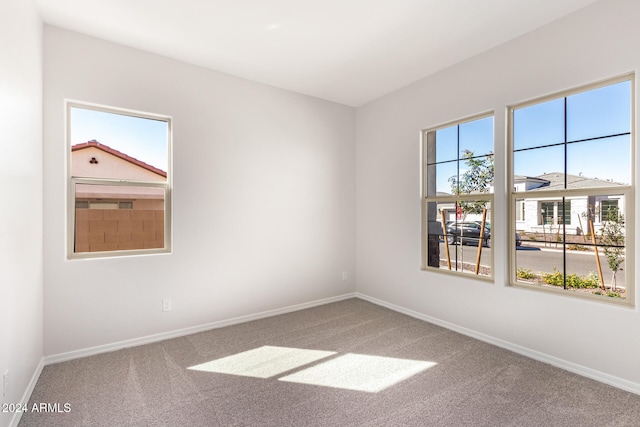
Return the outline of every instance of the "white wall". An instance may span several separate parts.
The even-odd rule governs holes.
[[[269,87],[56,28],[44,26],[44,254],[45,289],[44,310],[44,355],[52,356],[313,301],[353,292],[355,263],[355,109]],[[173,116],[173,254],[167,255],[70,261],[65,259],[65,173],[64,98]],[[173,311],[161,312],[162,297],[172,298]],[[341,272],[347,271],[351,280],[342,281]]]
[[[3,373],[9,369],[9,385],[7,397],[3,397],[0,389],[0,398],[3,403],[16,403],[20,402],[42,360],[42,178],[42,99],[42,26],[37,12],[31,1],[9,0],[0,3],[0,133],[0,191],[2,202],[0,213],[0,388]],[[0,426],[9,425],[13,414],[0,411]]]
[[[507,105],[640,69],[640,3],[635,0],[609,0],[599,2],[574,14],[357,109],[356,246],[357,292],[439,320],[544,356],[609,379],[618,378],[640,393],[640,317],[637,309],[613,306],[507,286],[507,229],[496,224],[506,224],[505,111]],[[419,270],[421,245],[419,133],[421,129],[495,109],[496,149],[496,189],[505,188],[495,194],[494,242],[495,284]],[[640,259],[636,254],[630,254],[637,266]],[[640,209],[636,202],[636,219]]]

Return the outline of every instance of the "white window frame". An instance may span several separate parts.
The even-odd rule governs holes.
[[[65,100],[65,133],[67,160],[67,258],[72,259],[87,259],[171,253],[172,231],[172,215],[171,211],[172,189],[172,118],[169,116],[72,100]],[[71,116],[70,112],[72,108],[84,109],[145,119],[164,121],[167,125],[167,174],[165,182],[159,182],[123,179],[108,179],[72,176],[72,165]],[[76,188],[77,184],[83,184],[113,186],[129,186],[159,188],[164,189],[164,246],[160,248],[117,250],[94,252],[75,252],[75,238]]]
[[[428,241],[429,231],[428,211],[430,203],[442,203],[455,205],[459,201],[487,201],[492,208],[487,210],[487,223],[493,223],[493,213],[495,209],[494,200],[494,186],[491,184],[491,191],[486,193],[452,195],[440,196],[428,196],[428,151],[427,147],[429,135],[439,130],[487,118],[493,118],[493,132],[492,136],[493,148],[492,152],[495,153],[495,111],[490,111],[421,130],[421,194],[422,204],[421,208],[422,216],[422,245],[421,270],[426,271],[437,272],[482,280],[492,282],[494,281],[494,256],[491,257],[491,275],[473,274],[462,269],[458,270],[429,266],[428,261],[429,256],[428,249],[429,245]],[[457,162],[463,161],[458,152]],[[492,232],[491,236],[492,246],[495,240]],[[440,211],[439,215],[444,214]],[[472,261],[475,261],[475,256]]]
[[[634,209],[635,191],[635,99],[636,89],[635,74],[628,74],[615,78],[607,79],[602,81],[549,95],[507,107],[508,162],[507,166],[508,172],[509,203],[510,243],[509,268],[510,285],[514,287],[532,289],[538,291],[560,294],[565,296],[583,298],[600,302],[632,307],[635,305],[635,264],[634,260],[635,248],[635,213]],[[536,191],[516,191],[514,175],[514,112],[519,109],[620,83],[627,81],[631,82],[630,140],[630,185],[620,186],[605,186],[593,188],[552,190]],[[569,292],[565,289],[528,284],[517,280],[516,247],[514,243],[517,222],[515,209],[517,199],[558,200],[592,196],[622,195],[624,199],[623,208],[619,210],[625,217],[625,249],[627,254],[624,265],[626,280],[626,299],[601,297],[579,292]],[[600,262],[606,264],[606,259],[600,251]]]

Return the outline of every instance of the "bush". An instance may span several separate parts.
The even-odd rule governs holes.
[[[564,279],[563,274],[558,271],[554,266],[553,271],[553,273],[549,273],[543,274],[543,278],[545,282],[545,283],[556,286],[563,286],[564,284]]]
[[[517,270],[517,277],[521,279],[533,279],[537,277],[538,276],[529,269],[519,268]]]
[[[542,275],[545,283],[555,286],[564,286],[566,281],[566,286],[570,288],[595,288],[599,287],[599,281],[598,277],[594,272],[590,272],[587,276],[579,276],[576,274],[570,274],[563,278],[563,274],[554,267],[553,272]]]

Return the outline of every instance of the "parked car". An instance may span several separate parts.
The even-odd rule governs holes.
[[[449,244],[460,243],[464,244],[469,243],[477,245],[480,238],[481,225],[481,221],[469,221],[467,222],[449,222],[446,224],[447,232],[447,240]],[[485,223],[485,227],[483,235],[483,245],[489,247],[491,246],[491,223]],[[515,239],[516,241],[516,246],[520,246],[522,241],[519,233],[516,233]]]

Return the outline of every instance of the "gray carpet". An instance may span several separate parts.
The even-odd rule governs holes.
[[[146,345],[47,366],[43,370],[29,403],[50,403],[69,404],[70,413],[28,412],[23,415],[19,426],[640,426],[640,396],[599,383],[358,299],[352,299],[306,310]],[[417,369],[388,383],[381,377],[378,391],[362,391],[357,388],[369,378],[383,376],[385,370],[403,372],[405,366],[385,365],[387,361],[402,363],[423,362]],[[300,349],[327,351],[318,360],[282,368],[277,362],[296,360],[297,350],[281,357],[259,359],[265,350],[278,352]],[[352,357],[342,370],[334,371],[336,365],[348,361],[345,356]],[[238,370],[237,374],[212,372],[216,369]],[[305,383],[306,379],[316,377],[324,384]],[[302,378],[302,382],[284,382],[285,378]],[[247,365],[248,356],[256,357],[255,363]],[[265,373],[263,377],[253,376],[256,372]]]

